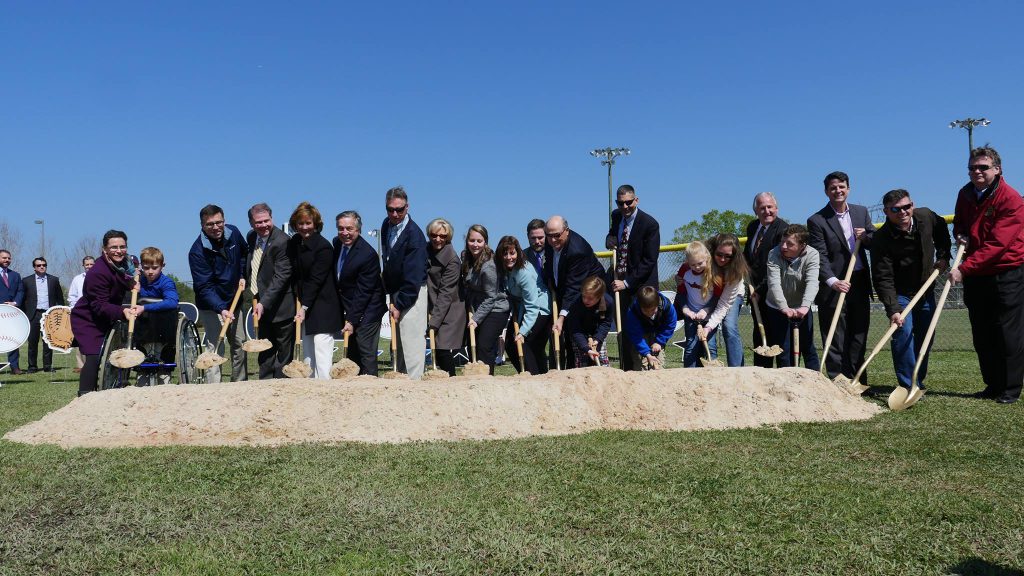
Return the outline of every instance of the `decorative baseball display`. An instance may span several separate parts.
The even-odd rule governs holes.
[[[7,304],[0,304],[0,353],[5,353],[18,349],[28,338],[30,330],[30,323],[26,315],[17,307]]]
[[[41,328],[43,341],[52,349],[67,354],[73,346],[74,338],[71,325],[71,308],[67,306],[53,306],[44,312],[41,319]]]

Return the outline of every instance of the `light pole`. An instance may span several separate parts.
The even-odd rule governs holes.
[[[613,210],[613,192],[612,167],[615,163],[615,158],[622,155],[629,155],[631,152],[629,148],[610,148],[596,149],[589,152],[593,157],[602,158],[601,165],[607,165],[608,169],[608,188],[609,210],[609,220],[611,220],[611,214]]]
[[[45,259],[45,225],[43,219],[38,219],[33,222],[41,226],[41,235],[40,252],[39,256]]]
[[[969,152],[974,149],[973,144],[973,128],[980,126],[982,127],[990,125],[990,121],[985,118],[974,119],[973,117],[960,120],[955,120],[949,124],[949,128],[963,128],[967,130],[969,139]]]

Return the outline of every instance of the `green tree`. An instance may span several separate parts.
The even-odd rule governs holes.
[[[166,275],[175,283],[179,296],[179,300],[183,302],[189,302],[194,303],[196,302],[194,290],[190,284],[187,284],[171,273]]]
[[[719,233],[731,233],[741,236],[745,233],[746,225],[756,217],[748,213],[738,213],[731,210],[721,211],[716,209],[703,214],[700,220],[694,220],[676,229],[671,243],[676,244],[687,243],[697,239],[703,241]]]

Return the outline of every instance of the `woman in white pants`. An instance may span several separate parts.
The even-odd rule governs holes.
[[[289,223],[296,233],[289,241],[289,254],[293,261],[295,290],[301,305],[296,311],[296,319],[302,322],[302,347],[305,361],[311,366],[315,378],[330,379],[329,372],[333,361],[334,335],[342,329],[342,316],[334,282],[332,245],[321,235],[323,224],[320,212],[308,202],[301,202],[292,214]]]

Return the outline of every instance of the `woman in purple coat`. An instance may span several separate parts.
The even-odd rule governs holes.
[[[105,337],[117,320],[131,318],[132,311],[122,306],[125,296],[133,287],[134,266],[127,256],[127,236],[123,231],[110,230],[103,235],[103,254],[86,275],[82,295],[71,312],[72,330],[85,360],[80,376],[79,396],[97,389],[101,347]]]

